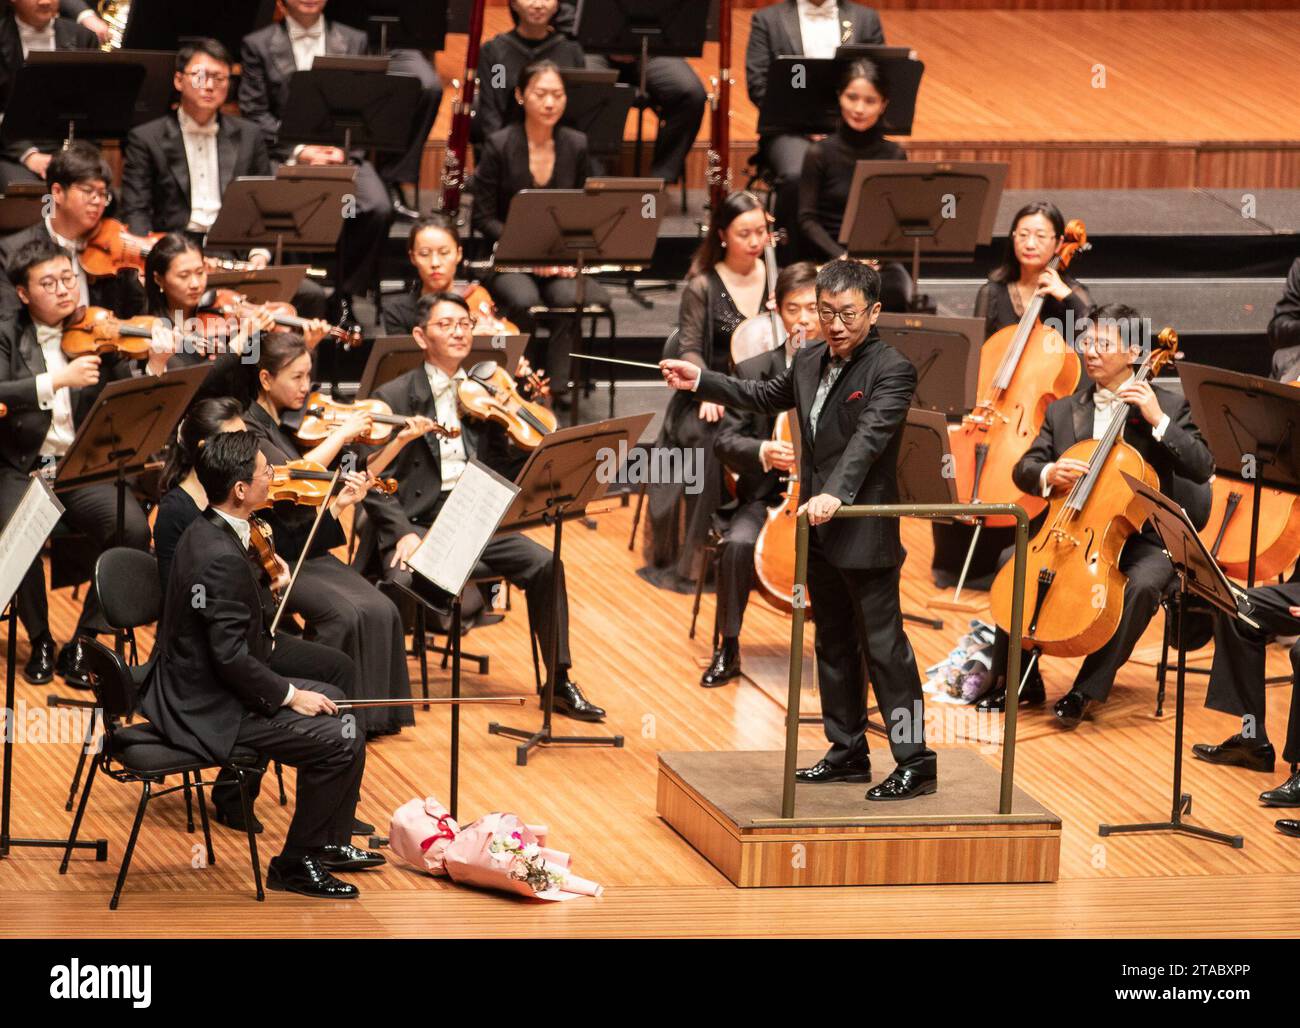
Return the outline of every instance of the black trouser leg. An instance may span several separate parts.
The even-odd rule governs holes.
[[[791,240],[798,240],[798,190],[804,157],[811,143],[807,137],[789,134],[770,137],[762,141],[764,158],[773,175],[776,198],[774,215],[778,227],[787,229]],[[797,245],[792,243],[787,245],[793,257]]]
[[[564,671],[572,665],[569,647],[568,602],[562,561],[560,565],[560,602],[558,610],[553,609],[552,595],[553,583],[552,574],[553,560],[550,550],[538,543],[521,535],[508,535],[489,542],[478,565],[492,574],[499,574],[524,591],[531,621],[546,665],[550,669],[550,646],[553,617],[558,618],[559,650],[556,672],[557,680],[562,679]]]
[[[707,94],[699,78],[682,58],[654,57],[647,64],[647,90],[660,118],[649,175],[673,182],[683,174],[685,161],[702,124],[702,116],[707,100]]]
[[[719,554],[716,593],[716,625],[719,636],[723,638],[734,638],[739,636],[754,579],[754,550],[759,533],[766,522],[767,506],[761,501],[752,501],[737,509],[732,516],[725,532]]]
[[[341,243],[344,263],[338,269],[337,279],[339,290],[350,295],[363,295],[374,284],[384,244],[393,215],[393,209],[385,186],[375,169],[367,160],[357,165],[357,176],[353,187],[356,204],[353,216],[345,219]]]

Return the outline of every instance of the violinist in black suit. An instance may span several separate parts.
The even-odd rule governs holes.
[[[267,881],[269,888],[324,898],[354,898],[359,890],[334,878],[330,871],[353,871],[384,864],[383,856],[350,846],[366,755],[365,737],[335,706],[355,683],[356,669],[344,655],[285,634],[273,641],[265,625],[270,602],[261,566],[250,549],[250,517],[266,499],[272,471],[252,432],[238,431],[214,434],[200,453],[197,474],[210,505],[184,531],[174,553],[165,595],[157,654],[141,697],[141,711],[169,743],[212,761],[227,761],[238,746],[297,768],[297,799],[283,850],[269,862]],[[331,683],[289,676],[287,668],[309,665],[330,676]],[[289,584],[288,566],[280,562],[279,587]]]
[[[1082,335],[1083,364],[1091,383],[1071,396],[1058,399],[1048,407],[1040,433],[1013,470],[1014,483],[1025,492],[1049,496],[1068,490],[1089,470],[1086,462],[1063,456],[1078,441],[1102,438],[1115,415],[1127,418],[1121,436],[1158,475],[1161,491],[1180,502],[1194,523],[1203,524],[1208,516],[1213,457],[1191,418],[1190,406],[1180,392],[1134,380],[1133,365],[1142,359],[1145,321],[1136,310],[1121,303],[1094,307]],[[1120,624],[1105,646],[1085,658],[1070,690],[1054,704],[1054,715],[1062,728],[1075,728],[1093,703],[1106,701],[1118,670],[1124,665],[1157,610],[1162,595],[1171,585],[1175,573],[1152,527],[1148,526],[1128,538],[1120,554],[1119,567],[1126,577]],[[1041,679],[1031,676],[1018,698],[1022,704],[1042,703],[1045,697]],[[981,701],[981,709],[1002,709],[1006,699],[1000,691]]]
[[[775,416],[729,407],[714,439],[714,451],[724,466],[737,475],[734,500],[720,508],[716,514],[727,522],[718,556],[716,596],[715,634],[718,644],[710,664],[700,680],[703,687],[716,687],[741,674],[739,637],[754,578],[755,545],[767,519],[769,508],[781,501],[786,489],[784,475],[794,467],[796,455],[792,442],[774,440]],[[799,347],[820,338],[815,287],[817,268],[810,262],[798,262],[780,271],[774,289],[778,313],[786,333],[786,343],[740,362],[736,367],[737,378],[762,382],[784,375]]]
[[[885,41],[880,18],[874,9],[849,0],[781,0],[754,12],[745,58],[746,88],[754,106],[761,109],[770,72],[777,56],[803,56],[814,58],[833,58],[838,47],[848,45],[882,45]],[[771,169],[778,193],[775,213],[778,225],[793,232],[797,229],[799,180],[806,152],[813,141],[811,136],[796,134],[777,134],[760,138],[761,162]]]
[[[93,32],[69,18],[58,16],[58,4],[53,0],[12,0],[12,9],[0,17],[0,113],[5,110],[18,71],[31,51],[94,49],[100,44]],[[37,182],[45,180],[49,161],[62,143],[52,140],[14,140],[6,142],[0,150],[0,191],[13,182]]]
[[[503,428],[496,423],[461,418],[456,390],[468,376],[462,365],[472,346],[472,320],[465,300],[454,293],[421,296],[413,336],[425,355],[425,362],[374,391],[374,397],[387,403],[397,416],[423,415],[461,432],[457,438],[438,438],[431,433],[403,448],[390,468],[399,485],[395,495],[382,495],[372,490],[363,502],[386,575],[407,574],[406,565],[472,457],[512,479],[522,465],[525,455],[513,449]],[[600,721],[606,712],[588,701],[570,677],[567,589],[561,584],[559,609],[552,610],[552,574],[564,575],[545,547],[517,533],[496,537],[486,546],[477,570],[486,575],[498,574],[525,591],[531,621],[549,669],[552,618],[558,619],[559,653],[555,676],[554,711],[579,720]]]
[[[902,430],[916,385],[916,368],[873,331],[880,311],[880,275],[866,264],[834,260],[820,271],[815,282],[819,317],[826,342],[800,348],[787,372],[761,383],[732,378],[679,359],[660,362],[666,380],[674,389],[695,390],[702,399],[770,414],[796,409],[803,443],[799,482],[811,528],[808,556],[809,599],[817,615],[816,648],[825,732],[832,746],[824,758],[795,776],[802,782],[870,781],[863,661],[890,731],[890,745],[898,767],[866,796],[872,800],[903,800],[937,790],[936,754],[926,746],[920,675],[901,619],[899,588],[903,552],[897,519],[880,518],[830,519],[842,505],[897,503],[897,464]]]
[[[14,316],[0,321],[0,399],[10,412],[0,420],[0,524],[6,523],[22,499],[33,473],[53,469],[71,446],[78,426],[96,402],[104,382],[131,374],[128,362],[92,355],[69,359],[62,351],[63,321],[78,308],[77,279],[67,253],[49,240],[34,239],[21,248],[9,261],[8,274],[22,307]],[[30,656],[22,674],[30,684],[49,682],[56,670],[74,687],[89,688],[79,639],[110,630],[100,614],[97,593],[92,583],[87,591],[74,637],[57,655],[51,634],[43,564],[39,557],[30,567],[18,590],[18,612],[30,642]],[[102,549],[114,543],[117,529],[117,491],[111,481],[60,493],[68,521]],[[125,505],[125,537],[117,544],[147,550],[150,537],[148,524],[138,502],[128,492]],[[165,354],[151,359],[149,372],[159,374],[165,369]]]

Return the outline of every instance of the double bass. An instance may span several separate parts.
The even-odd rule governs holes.
[[[1145,517],[1121,471],[1158,489],[1158,476],[1134,447],[1121,439],[1130,404],[1118,405],[1102,438],[1078,441],[1061,456],[1087,462],[1089,468],[1066,493],[1053,497],[1044,523],[1029,545],[1025,579],[1025,644],[1047,655],[1069,657],[1091,654],[1110,641],[1120,621],[1126,577],[1119,568],[1119,555],[1128,537],[1139,530]],[[1003,565],[990,590],[990,606],[996,624],[1008,629],[1014,590],[1014,561]],[[1136,382],[1146,382],[1175,357],[1178,336],[1172,328],[1164,328],[1136,374]]]
[[[949,439],[958,498],[963,503],[1016,503],[1032,518],[1042,510],[1045,500],[1022,491],[1013,483],[1011,471],[1040,431],[1047,407],[1054,400],[1073,393],[1082,374],[1078,355],[1060,334],[1039,320],[1044,298],[1036,295],[1028,304],[1018,324],[1001,329],[984,342],[980,355],[978,403],[959,425],[949,426]],[[1047,264],[1047,269],[1066,268],[1077,252],[1088,248],[1085,224],[1076,218],[1067,224],[1061,246]],[[1006,517],[988,517],[990,527],[1014,524]]]

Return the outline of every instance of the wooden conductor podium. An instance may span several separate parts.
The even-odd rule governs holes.
[[[1017,712],[1014,708],[1000,714],[956,707],[972,719],[986,718],[989,729],[1001,728],[1001,768],[972,748],[939,748],[939,789],[935,794],[901,802],[866,801],[867,784],[843,783],[801,786],[798,791],[799,811],[796,816],[794,768],[813,764],[822,752],[798,749],[799,708],[805,610],[796,606],[792,620],[786,751],[666,752],[659,753],[656,809],[660,816],[737,887],[1048,882],[1059,877],[1061,818],[1013,785]],[[1010,626],[1009,680],[1018,680],[1028,522],[1019,507],[985,504],[978,511],[1017,516],[1016,573],[1018,588]],[[953,517],[970,515],[972,506],[946,503],[843,507],[835,516]],[[795,582],[806,585],[808,526],[806,515],[800,517]],[[887,747],[875,746],[872,782],[879,783],[893,769]]]

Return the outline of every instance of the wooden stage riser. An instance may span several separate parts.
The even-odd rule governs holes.
[[[1059,876],[1060,828],[1034,824],[902,826],[895,825],[737,830],[717,816],[705,800],[661,766],[658,783],[657,811],[686,841],[738,887],[807,887],[1052,882]]]

